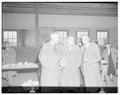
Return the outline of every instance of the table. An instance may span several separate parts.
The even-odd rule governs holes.
[[[5,72],[10,71],[15,71],[22,70],[26,70],[30,69],[28,70],[37,69],[37,72],[39,84],[40,84],[39,78],[40,78],[39,74],[40,70],[38,69],[40,69],[38,65],[36,64],[21,64],[23,65],[17,64],[13,64],[9,65],[3,65],[2,67],[2,71],[7,71]],[[7,74],[7,76],[8,76],[8,75]]]
[[[7,71],[11,70],[15,70],[28,69],[38,69],[40,67],[36,64],[31,64],[29,65],[8,65],[10,66],[4,65],[2,67],[2,71],[6,70],[4,71],[8,70]]]

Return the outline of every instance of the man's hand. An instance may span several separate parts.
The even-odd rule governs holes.
[[[66,62],[64,58],[62,57],[60,57],[58,63],[59,70],[60,69],[64,69],[66,66]]]
[[[104,64],[106,63],[107,65],[108,61],[102,60],[101,60],[101,63]]]

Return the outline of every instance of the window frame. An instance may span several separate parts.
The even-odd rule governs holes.
[[[107,40],[109,43],[110,39],[110,34],[109,30],[105,30],[107,29],[103,30],[96,30],[96,40],[98,40],[97,33],[100,32],[107,32]],[[98,44],[99,45],[102,45],[100,44],[99,43],[98,41]],[[103,45],[104,45],[104,44],[103,43]]]
[[[12,46],[10,47],[18,47],[18,46],[23,47],[25,46],[25,40],[26,32],[29,30],[25,29],[2,29],[2,36],[1,34],[2,38],[1,36],[2,40],[2,46],[4,44],[3,41],[4,41],[3,36],[4,36],[3,33],[5,31],[16,31],[17,33],[17,46]],[[21,37],[21,32],[25,32],[23,34],[24,37],[22,39],[22,44],[21,41],[20,35]]]
[[[17,39],[16,37],[17,43],[17,45],[16,46],[12,45],[9,46],[12,47],[17,47],[18,45],[18,30],[14,29],[6,29],[2,30],[2,44],[4,44],[4,32],[7,31],[5,32],[9,32],[13,31],[17,33]],[[15,38],[9,38],[7,39],[12,39],[13,40]]]

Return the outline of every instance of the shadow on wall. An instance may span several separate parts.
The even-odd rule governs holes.
[[[35,30],[28,30],[30,31],[26,31],[25,40],[25,46],[36,46],[35,34]]]
[[[36,45],[36,40],[35,36],[36,38],[35,34],[35,30],[33,29],[34,30],[30,30],[26,31],[25,38],[25,43],[24,41],[26,47],[27,46],[40,46],[41,48],[41,45],[49,41],[50,39],[50,35],[47,33],[42,33],[44,32],[40,33],[39,34],[39,40],[37,44]],[[40,32],[41,32],[41,31],[40,30]]]
[[[17,64],[19,62],[26,62],[24,61],[32,62],[39,63],[38,58],[39,53],[40,51],[40,47],[17,47],[15,48],[16,54],[16,60]]]

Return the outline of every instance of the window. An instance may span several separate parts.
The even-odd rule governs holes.
[[[59,36],[59,40],[61,43],[65,43],[65,39],[67,38],[67,31],[55,31],[57,32]]]
[[[88,35],[88,32],[77,32],[77,38],[80,38],[84,35]]]
[[[81,37],[84,35],[88,35],[88,31],[84,31],[86,32],[77,32],[77,44],[81,43]]]
[[[97,36],[98,44],[100,45],[104,45],[105,42],[108,41],[108,31],[99,31],[101,30],[97,31]]]
[[[4,31],[3,34],[3,42],[8,41],[9,42],[9,46],[17,46],[17,31]]]

